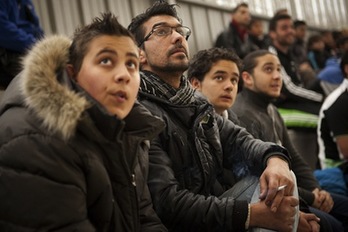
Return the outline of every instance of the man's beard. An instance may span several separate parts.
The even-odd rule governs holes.
[[[155,70],[162,72],[180,72],[184,73],[188,68],[188,62],[184,62],[177,64],[169,63],[164,66],[162,66],[152,65],[152,69]]]
[[[291,46],[294,42],[294,40],[291,41],[293,42],[290,42],[286,39],[282,39],[284,40],[279,40],[278,42],[280,45],[285,47],[286,46]]]

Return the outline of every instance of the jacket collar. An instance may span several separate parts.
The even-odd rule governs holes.
[[[267,109],[268,105],[272,102],[274,101],[274,99],[262,93],[257,93],[246,88],[242,88],[244,89],[240,92],[242,98],[243,96],[246,100],[247,99],[253,103],[253,104],[258,106],[262,108],[263,109]]]

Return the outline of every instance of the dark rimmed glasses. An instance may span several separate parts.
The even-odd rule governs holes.
[[[144,42],[148,40],[151,35],[154,34],[157,36],[162,37],[167,36],[172,34],[173,30],[173,29],[187,40],[191,34],[191,29],[185,26],[178,26],[174,27],[167,25],[155,25],[152,29],[144,38],[138,45],[140,48]]]

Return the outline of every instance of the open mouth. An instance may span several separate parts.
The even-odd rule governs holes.
[[[126,92],[122,91],[118,91],[112,94],[117,100],[122,102],[128,99]]]
[[[228,95],[224,95],[219,98],[227,100],[232,100],[232,96]]]

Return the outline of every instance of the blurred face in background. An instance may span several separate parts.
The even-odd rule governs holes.
[[[277,23],[275,31],[270,31],[270,35],[274,44],[277,46],[284,47],[290,47],[294,42],[294,38],[295,32],[293,27],[293,23],[291,19],[282,19],[277,22]]]
[[[239,24],[242,26],[247,27],[249,25],[251,18],[250,12],[248,7],[242,6],[240,6],[234,14],[233,12],[233,20],[234,20]]]
[[[251,23],[251,25],[249,27],[248,33],[256,37],[263,37],[264,33],[264,28],[262,20],[253,20]]]
[[[303,40],[301,41],[305,40],[306,35],[307,31],[307,26],[305,25],[300,25],[296,27],[295,30],[295,37],[298,39]]]

